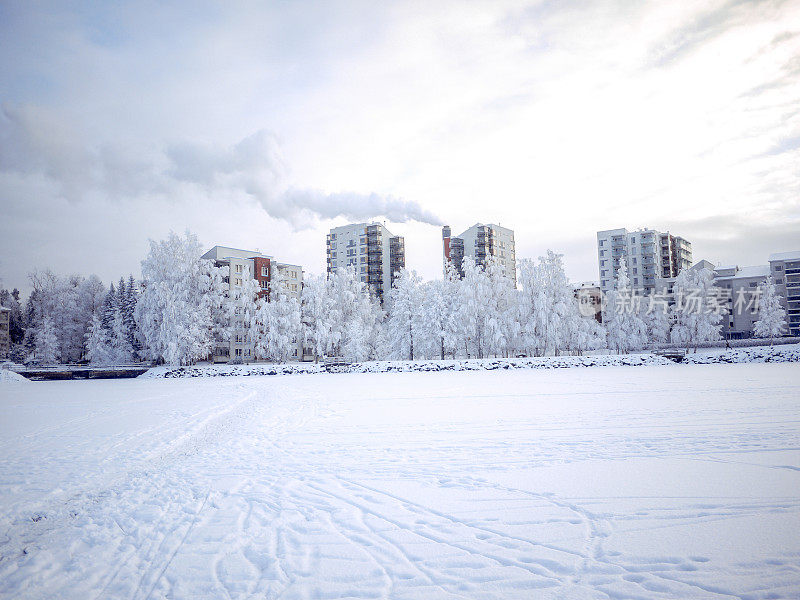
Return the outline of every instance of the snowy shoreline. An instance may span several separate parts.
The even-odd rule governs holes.
[[[565,356],[557,357],[472,359],[452,360],[378,361],[351,364],[345,367],[339,367],[337,372],[352,373],[419,372],[513,370],[522,369],[555,369],[587,367],[671,365],[676,363],[664,357],[652,354],[629,354],[622,355]],[[215,365],[205,365],[182,367],[156,367],[143,374],[140,378],[177,378],[210,377],[261,376],[326,373],[323,363],[283,364]],[[800,343],[789,346],[773,347],[761,346],[719,351],[707,350],[687,355],[681,364],[755,363],[772,362],[800,362]]]

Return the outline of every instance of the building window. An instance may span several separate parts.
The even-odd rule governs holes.
[[[636,258],[632,258],[632,264],[637,264],[637,260]]]
[[[601,266],[605,266],[605,262],[606,262],[605,260],[601,260],[600,263]]]
[[[783,279],[781,278],[777,278],[775,281],[776,284],[781,284],[783,283]]]
[[[604,241],[606,240],[600,240],[599,242],[599,246],[604,246]]]
[[[782,271],[783,267],[780,265],[776,265],[774,268],[775,271]]]
[[[634,284],[638,284],[638,278],[634,278],[633,282]]]
[[[632,270],[633,274],[637,274],[638,272],[637,268],[633,268]]]
[[[262,265],[261,271],[261,275],[262,277],[266,277],[267,275],[267,268],[263,266]]]

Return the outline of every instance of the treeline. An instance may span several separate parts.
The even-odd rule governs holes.
[[[84,362],[90,360],[99,364],[113,364],[138,360],[139,338],[132,312],[138,300],[139,283],[131,276],[126,280],[122,277],[117,285],[106,287],[96,275],[85,277],[78,275],[62,277],[49,270],[30,273],[31,293],[23,306],[18,290],[0,290],[0,305],[10,308],[11,359],[20,362],[33,361],[44,364]],[[131,352],[117,352],[125,339],[132,348]],[[108,349],[100,353],[99,348]]]
[[[679,301],[656,308],[631,294],[624,264],[617,274],[617,289],[604,298],[604,324],[583,315],[564,271],[562,256],[551,251],[536,261],[524,259],[518,265],[518,288],[503,274],[501,264],[490,259],[484,268],[465,258],[462,279],[450,268],[443,279],[423,283],[414,271],[400,270],[389,293],[384,311],[354,269],[340,269],[329,276],[307,277],[298,301],[283,285],[277,272],[273,272],[267,298],[250,272],[241,274],[241,285],[230,287],[228,269],[201,258],[202,248],[194,235],[187,232],[183,237],[172,233],[165,241],[151,241],[150,252],[142,263],[142,281],[131,277],[107,288],[96,276],[62,278],[49,271],[31,273],[32,294],[22,307],[18,291],[0,290],[0,303],[11,308],[12,360],[46,363],[88,361],[94,364],[116,364],[138,361],[184,365],[202,361],[238,341],[248,350],[240,359],[283,361],[309,353],[316,359],[325,355],[341,356],[353,362],[381,359],[415,359],[576,354],[606,348],[619,354],[670,341],[687,347],[719,339],[723,312],[718,311],[712,271],[688,269],[681,272],[673,287]],[[777,337],[785,327],[785,313],[770,280],[760,290],[763,300],[756,325],[757,336]],[[680,300],[691,295],[691,304]]]

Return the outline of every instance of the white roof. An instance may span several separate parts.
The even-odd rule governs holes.
[[[766,278],[770,273],[769,265],[757,265],[755,266],[751,266],[739,267],[738,272],[734,275],[720,276],[715,279],[732,279],[751,278],[762,277]]]
[[[768,257],[770,262],[775,261],[800,260],[800,250],[796,251],[772,254]]]

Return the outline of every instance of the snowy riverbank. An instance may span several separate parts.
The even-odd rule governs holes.
[[[466,371],[487,371],[503,369],[560,369],[564,368],[663,365],[674,364],[671,360],[649,353],[645,354],[573,356],[503,359],[426,360],[416,361],[373,361],[353,364],[339,369],[343,372],[356,373]],[[175,378],[284,375],[325,373],[323,364],[304,363],[266,364],[245,365],[202,365],[187,367],[155,367],[140,377],[147,378]],[[689,354],[684,360],[684,364],[787,362],[800,362],[800,344],[770,347],[765,346],[734,349],[730,350],[708,349]]]

